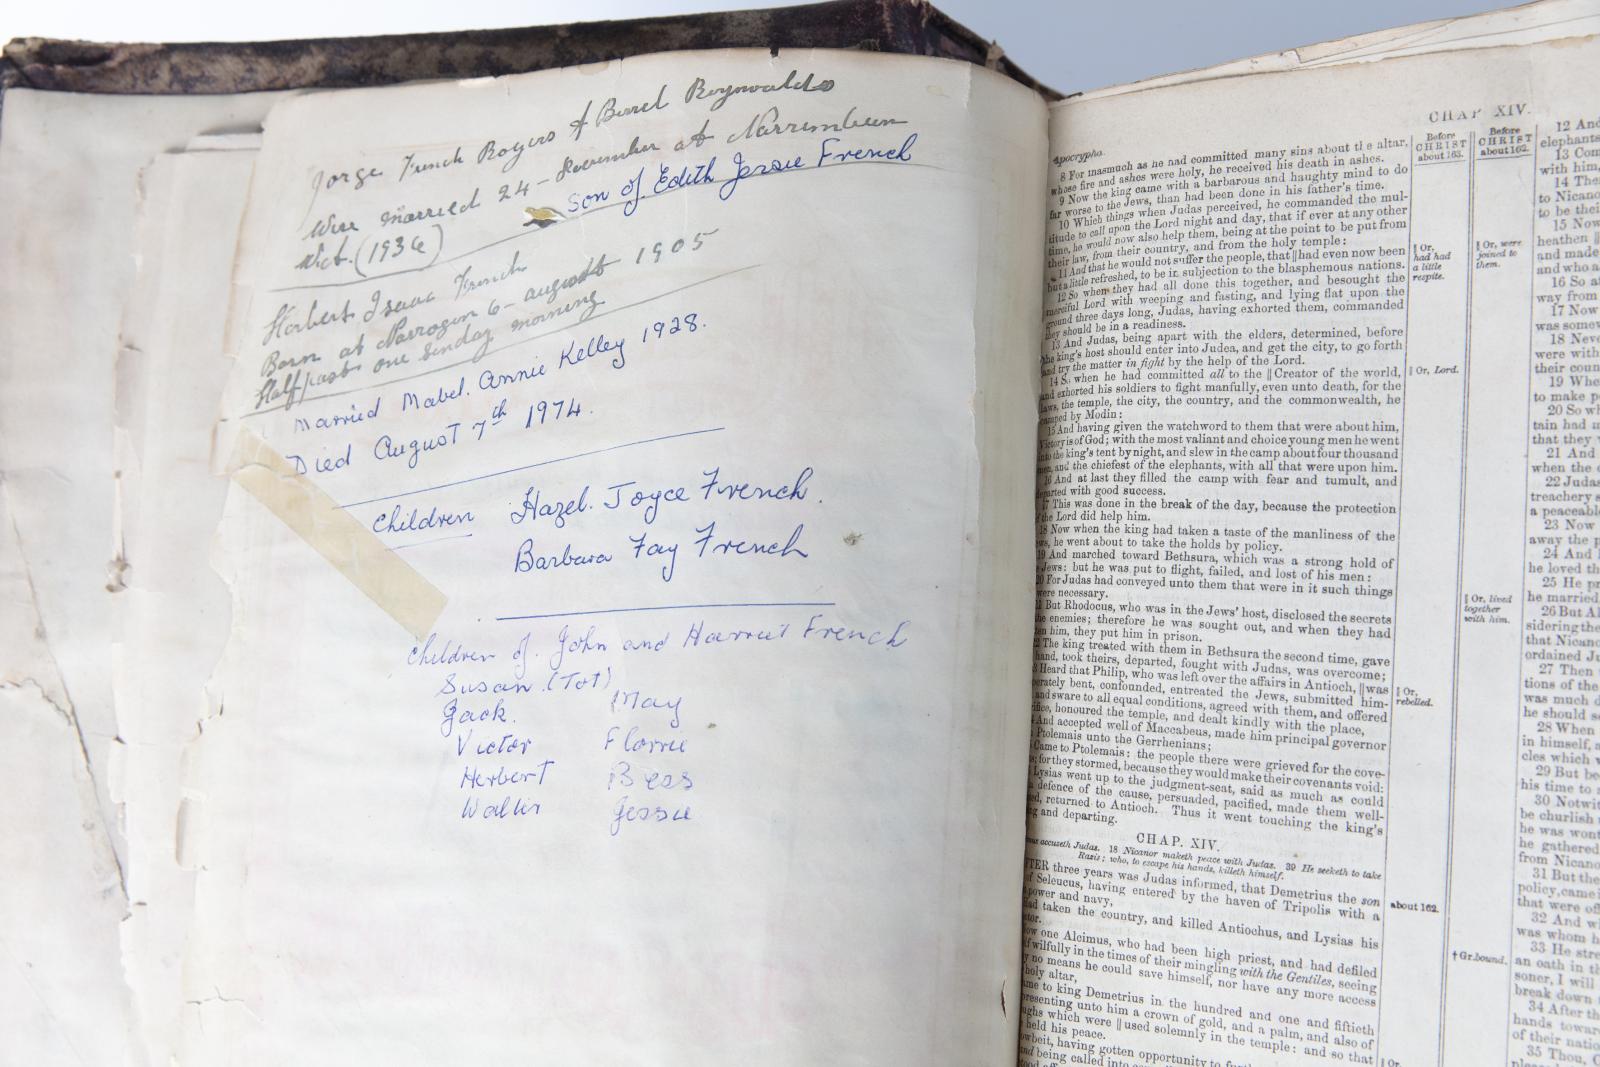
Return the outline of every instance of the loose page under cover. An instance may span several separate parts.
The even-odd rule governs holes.
[[[270,117],[240,246],[229,348],[236,360],[216,456],[234,482],[218,536],[235,609],[213,717],[195,748],[184,850],[198,869],[183,1057],[201,1062],[460,1062],[527,1049],[586,1062],[740,1063],[1002,1061],[1012,1056],[1031,597],[1031,509],[1042,106],[1027,91],[961,64],[821,53],[727,54],[639,60],[517,79],[303,97]]]

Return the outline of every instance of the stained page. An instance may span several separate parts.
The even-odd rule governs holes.
[[[191,912],[193,872],[179,848],[186,819],[181,770],[184,754],[215,705],[207,687],[228,633],[229,591],[208,562],[228,483],[210,470],[212,431],[229,364],[221,354],[229,276],[254,154],[211,147],[236,142],[234,137],[198,139],[208,148],[159,155],[140,176],[143,200],[139,231],[139,271],[122,327],[117,400],[118,516],[124,555],[130,561],[113,608],[118,637],[112,647],[118,729],[123,751],[113,793],[121,806],[128,894],[135,903],[121,929],[122,968],[140,1028],[135,1048],[152,1064],[171,1063],[183,1010],[182,961]]]
[[[0,641],[1,808],[9,814],[0,846],[0,1060],[19,1063],[144,1063],[140,1027],[122,956],[122,939],[147,902],[130,889],[121,775],[130,736],[116,706],[114,655],[120,604],[146,560],[129,557],[119,517],[120,460],[114,441],[123,309],[136,269],[135,221],[144,199],[139,174],[154,154],[178,149],[201,130],[253,126],[278,94],[145,98],[12,90],[6,93],[0,144],[0,396],[0,583],[5,589],[4,634]],[[231,233],[207,235],[231,247]],[[167,402],[185,390],[167,388]]]
[[[1199,81],[1340,65],[1362,64],[1391,58],[1521,45],[1587,36],[1600,32],[1600,0],[1535,0],[1529,3],[1487,12],[1403,26],[1320,43],[1301,45],[1214,66],[1157,76],[1137,82],[1093,89],[1081,95],[1082,100],[1175,86]]]
[[[1030,822],[1024,1062],[1463,1065],[1592,1062],[1600,1050],[1595,994],[1597,871],[1595,488],[1600,165],[1600,45],[1589,39],[1218,81],[1064,105],[1052,110],[1051,242],[1041,467],[1041,632]]]
[[[189,778],[183,849],[199,871],[188,960],[184,1063],[446,1063],[535,1056],[555,1062],[701,1064],[1007,1062],[1014,1056],[1029,652],[1044,108],[1033,94],[968,64],[847,54],[730,52],[638,60],[514,79],[306,96],[270,116],[239,249],[228,352],[235,358],[214,459],[233,480],[219,536],[219,568],[232,589],[232,632]]]

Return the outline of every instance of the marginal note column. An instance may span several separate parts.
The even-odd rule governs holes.
[[[1404,420],[1400,491],[1389,766],[1378,1050],[1380,1062],[1408,1065],[1437,1063],[1437,989],[1440,983],[1446,843],[1440,829],[1446,818],[1455,627],[1452,623],[1457,579],[1465,377],[1462,372],[1467,340],[1470,169],[1468,132],[1447,127],[1423,128],[1412,140],[1410,263],[1407,290]]]
[[[1470,224],[1466,426],[1452,739],[1442,1025],[1442,1062],[1453,1064],[1503,1064],[1506,1039],[1503,1014],[1507,976],[1506,941],[1510,923],[1517,690],[1520,658],[1518,604],[1521,594],[1523,522],[1519,501],[1523,493],[1528,422],[1529,319],[1527,307],[1531,280],[1532,124],[1492,124],[1472,138],[1473,197]]]

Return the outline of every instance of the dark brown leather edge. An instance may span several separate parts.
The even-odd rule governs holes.
[[[12,87],[87,93],[175,95],[387,85],[408,81],[500,75],[595,62],[654,52],[745,47],[777,49],[828,48],[883,51],[968,61],[1002,73],[1054,100],[1060,95],[1024,73],[995,46],[922,0],[836,0],[801,6],[562,25],[422,34],[237,43],[119,44],[31,38],[13,39],[0,54],[0,93]]]

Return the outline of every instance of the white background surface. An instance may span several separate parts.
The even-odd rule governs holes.
[[[1093,88],[1420,21],[1479,13],[1505,5],[1494,0],[1340,0],[1318,4],[1295,0],[938,0],[940,9],[1001,46],[1030,74],[1064,92]],[[10,0],[0,4],[0,39],[29,35],[106,41],[253,40],[504,27],[782,5],[765,0],[391,0],[380,3],[342,3],[335,0],[181,0]]]

